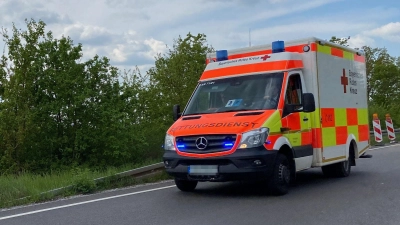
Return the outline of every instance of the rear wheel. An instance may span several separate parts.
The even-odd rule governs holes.
[[[342,162],[333,164],[332,165],[324,166],[323,165],[322,170],[325,176],[330,177],[346,177],[350,175],[351,169],[350,161],[348,160]]]
[[[181,191],[188,192],[193,191],[196,187],[198,183],[198,181],[183,180],[177,179],[175,177],[175,183],[179,190],[180,189]]]
[[[289,161],[286,156],[282,154],[278,154],[271,179],[269,181],[269,189],[273,194],[278,195],[283,195],[288,193],[288,192],[292,177],[292,170],[291,170]]]

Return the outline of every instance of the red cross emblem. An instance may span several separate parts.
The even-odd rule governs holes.
[[[343,75],[341,77],[341,84],[343,85],[343,89],[344,93],[347,93],[347,89],[346,87],[348,84],[348,77],[346,77],[345,69],[343,69]]]
[[[272,56],[266,55],[260,58],[264,60],[262,61],[264,61],[271,57]]]

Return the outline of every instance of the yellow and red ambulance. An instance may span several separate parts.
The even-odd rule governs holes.
[[[357,159],[362,158],[369,147],[369,134],[366,69],[363,52],[312,37],[293,41],[275,41],[270,44],[230,50],[221,50],[207,55],[207,65],[188,103],[181,113],[178,105],[174,106],[174,123],[168,130],[165,137],[163,161],[167,172],[174,177],[177,187],[183,191],[193,191],[199,181],[225,181],[254,179],[266,181],[270,190],[277,194],[286,194],[291,183],[295,180],[296,172],[319,166],[325,175],[343,177],[348,176]]]

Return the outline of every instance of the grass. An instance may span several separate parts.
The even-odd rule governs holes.
[[[160,172],[144,178],[124,177],[118,178],[112,176],[118,173],[158,162],[153,161],[134,165],[129,165],[118,168],[110,168],[105,171],[91,171],[87,169],[74,169],[67,171],[56,173],[51,173],[43,175],[35,175],[27,173],[16,176],[0,176],[0,208],[6,208],[15,206],[41,202],[79,194],[87,194],[110,189],[124,187],[138,184],[158,181],[168,179],[172,179],[164,172]],[[54,194],[48,191],[63,187],[71,187]],[[110,177],[99,182],[95,182],[94,179],[101,177]]]
[[[375,139],[374,135],[371,135],[370,138],[370,145],[373,146],[374,146],[378,144],[379,146],[380,143],[380,145],[385,144],[390,144],[390,141],[387,135],[383,134],[382,138],[382,142],[379,143],[379,144],[375,141]],[[397,138],[394,140],[397,141]],[[398,135],[397,133],[396,135]]]

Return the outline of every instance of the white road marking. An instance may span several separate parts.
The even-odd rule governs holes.
[[[389,145],[383,146],[381,147],[371,148],[368,150],[373,150],[385,148],[389,147],[400,146],[400,144],[392,144],[394,145]]]
[[[0,217],[0,220],[4,220],[12,218],[24,216],[53,210],[70,207],[80,205],[106,200],[111,199],[128,196],[133,195],[150,192],[165,189],[175,187],[175,185],[171,185],[171,186],[162,187],[136,192],[119,195],[113,196],[97,199],[81,202],[60,206],[49,208],[22,213],[8,216],[2,217]]]
[[[175,187],[175,184],[170,186],[163,187],[152,189],[136,192],[119,195],[113,196],[97,199],[81,202],[66,205],[60,206],[44,209],[32,211],[3,217],[0,217],[0,220],[5,220],[7,219],[19,217],[27,215],[35,214],[48,211],[64,208],[80,205],[111,199],[128,196],[133,195],[150,192],[169,188]],[[389,147],[400,146],[400,144],[395,144],[393,145],[389,145],[380,147],[372,148],[369,149],[370,151]]]

